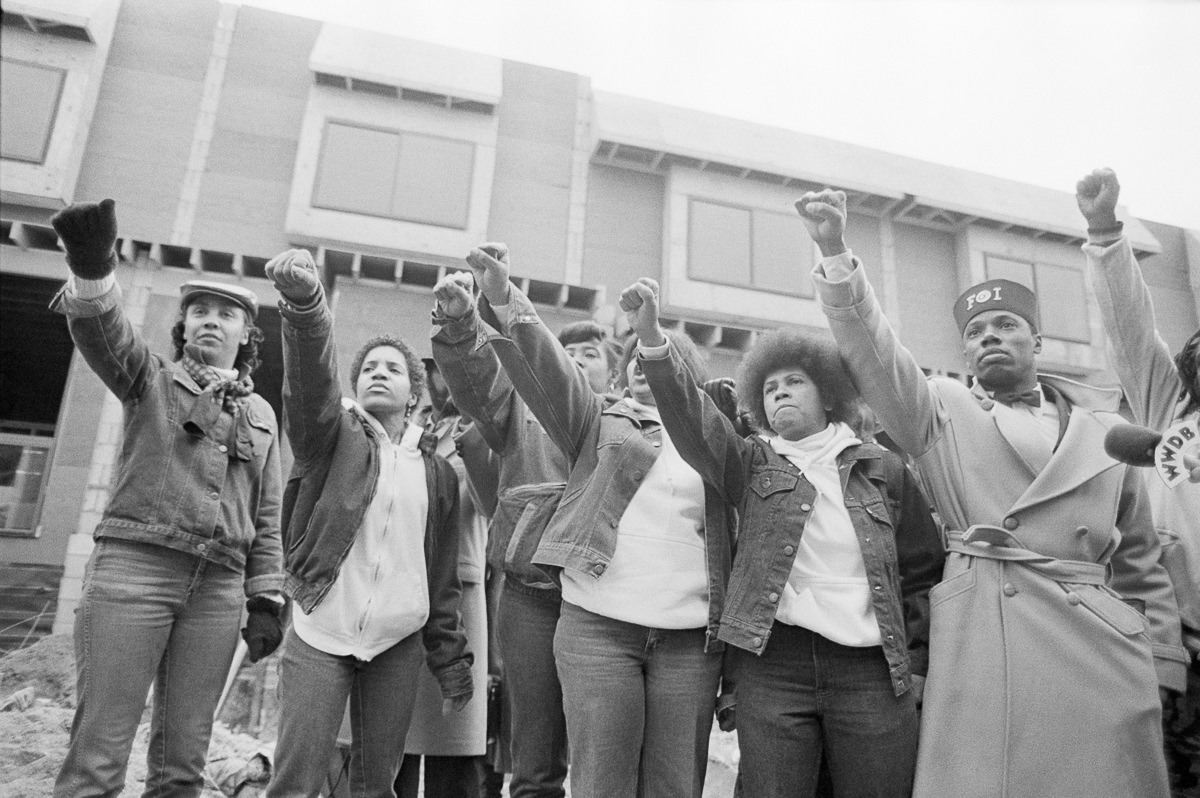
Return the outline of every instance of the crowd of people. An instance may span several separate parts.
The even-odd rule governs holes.
[[[1129,420],[1155,431],[1200,419],[1200,330],[1174,358],[1157,332],[1151,297],[1116,214],[1119,186],[1112,170],[1095,170],[1075,187],[1089,235],[1083,252],[1123,393],[1039,372],[1039,298],[1023,284],[994,278],[966,289],[952,307],[972,384],[925,374],[888,323],[860,260],[846,247],[846,195],[831,189],[805,194],[795,208],[822,255],[811,276],[832,335],[789,327],[757,336],[733,379],[708,380],[703,357],[689,336],[661,324],[657,282],[643,277],[620,294],[628,336],[582,321],[553,334],[512,279],[505,245],[481,244],[433,288],[432,359],[389,333],[363,342],[341,383],[325,286],[308,250],[286,250],[266,264],[283,319],[283,425],[295,464],[281,475],[279,422],[254,387],[259,297],[239,284],[194,280],[182,285],[172,358],[152,353],[126,317],[116,271],[114,202],[73,204],[53,217],[71,273],[52,307],[65,314],[79,353],[124,405],[125,433],[110,502],[98,527],[74,628],[79,700],[55,796],[118,795],[147,694],[153,692],[146,796],[199,796],[213,717],[241,633],[253,662],[279,648],[279,724],[269,796],[402,796],[440,798],[511,798],[562,798],[568,773],[575,798],[700,798],[712,725],[736,731],[741,754],[737,793],[746,798],[797,796],[1096,796],[1164,798],[1200,779],[1200,459],[1185,451],[1185,484],[1174,486],[1105,452],[1107,434]]]

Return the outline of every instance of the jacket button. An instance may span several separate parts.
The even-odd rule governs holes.
[[[203,552],[207,550],[207,545],[203,543],[197,545],[197,547],[198,551]]]
[[[754,648],[759,648],[762,644],[762,640],[759,636],[752,639],[751,644]]]
[[[218,450],[223,453],[225,453],[228,451],[228,447],[226,445],[222,444],[218,446]]]
[[[785,555],[792,555],[795,551],[794,547],[790,545],[786,545],[783,550]]]
[[[661,446],[660,442],[656,441],[652,443],[653,447],[658,448]]]
[[[779,600],[779,594],[776,592],[771,592],[768,596],[769,602],[774,603]]]
[[[618,527],[618,520],[615,519],[610,521],[610,527],[614,529]]]
[[[605,566],[602,564],[597,564],[593,569],[594,573],[598,575],[603,574],[605,570]]]
[[[761,478],[761,484],[764,489],[770,487],[771,483],[771,479],[768,475]]]
[[[808,512],[812,510],[812,505],[806,503],[802,503],[800,509],[804,512]]]
[[[1018,592],[1017,588],[1011,583],[1005,583],[1002,589],[1005,596],[1011,597],[1017,594]]]
[[[219,497],[219,492],[214,490],[209,493],[209,497],[213,499],[218,499]]]
[[[634,481],[641,481],[644,475],[641,470],[633,472],[632,477]]]
[[[882,586],[878,584],[876,584],[873,589],[876,591],[878,591],[882,590]]]
[[[1003,521],[1004,528],[1011,531],[1019,527],[1019,520],[1013,516],[1008,516]]]
[[[1068,603],[1074,606],[1081,604],[1081,599],[1079,595],[1073,592],[1069,592],[1066,596]]]

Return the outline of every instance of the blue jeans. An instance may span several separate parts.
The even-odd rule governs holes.
[[[705,629],[665,630],[649,628],[600,616],[564,601],[553,647],[563,688],[570,747],[572,796],[584,798],[701,798],[707,766],[707,755],[722,661],[721,653],[704,653]]]
[[[190,554],[146,543],[104,538],[97,541],[86,570],[81,601],[75,617],[74,641],[77,673],[77,702],[69,748],[53,791],[57,798],[116,795],[122,791],[132,744],[152,683],[154,692],[145,796],[200,796],[213,717],[236,647],[243,603],[243,574]]]
[[[275,773],[266,793],[272,798],[296,798],[300,796],[317,796],[325,781],[348,699],[351,719],[350,795],[356,798],[391,798],[416,697],[417,676],[423,657],[420,630],[368,661],[329,654],[307,645],[289,626],[281,659],[279,731],[275,751]]]
[[[519,584],[506,581],[501,590],[497,613],[497,634],[504,665],[503,681],[511,719],[511,756],[512,774],[509,786],[510,798],[563,798],[568,764],[567,728],[563,708],[563,696],[555,663],[554,640],[561,603],[557,594],[531,590]]]
[[[759,657],[739,649],[732,654],[737,681],[737,732],[741,755],[740,768],[744,794],[756,798],[808,797],[815,794],[822,751],[827,759],[835,796],[910,796],[916,760],[918,722],[912,690],[896,697],[882,647],[855,648],[839,645],[809,630],[775,622],[767,650]]]

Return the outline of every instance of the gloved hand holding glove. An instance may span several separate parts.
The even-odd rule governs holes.
[[[246,606],[248,611],[246,626],[241,631],[242,636],[247,644],[249,659],[253,663],[271,654],[280,645],[283,635],[283,628],[281,618],[283,603],[264,595],[257,595],[248,599]]]

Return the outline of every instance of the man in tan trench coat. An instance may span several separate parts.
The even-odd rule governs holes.
[[[954,305],[965,356],[976,379],[973,389],[949,378],[926,378],[885,320],[860,261],[844,246],[845,194],[827,190],[804,195],[795,205],[824,257],[813,272],[822,306],[857,385],[891,437],[912,458],[927,494],[949,529],[944,580],[931,590],[931,646],[914,795],[942,798],[1168,796],[1161,732],[1160,689],[1182,689],[1186,654],[1179,644],[1179,616],[1171,584],[1163,568],[1140,474],[1104,454],[1104,433],[1124,420],[1116,413],[1120,394],[1035,372],[1041,345],[1033,293],[1013,282],[992,280],[968,290]]]

